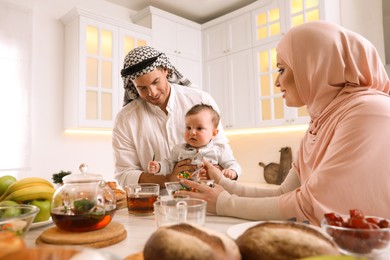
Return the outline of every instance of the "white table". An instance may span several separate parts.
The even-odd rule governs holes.
[[[116,211],[113,221],[123,224],[127,232],[127,238],[119,243],[104,248],[98,249],[114,255],[121,259],[129,255],[142,251],[145,243],[151,234],[156,230],[156,226],[154,218],[154,215],[142,217],[129,216],[127,208]],[[208,214],[206,218],[205,228],[212,229],[226,234],[228,228],[233,225],[245,222],[248,220],[234,218],[217,216]],[[26,247],[35,247],[35,240],[42,232],[54,225],[52,224],[47,226],[31,229],[25,237]]]

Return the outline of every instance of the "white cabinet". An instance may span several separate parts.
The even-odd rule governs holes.
[[[202,32],[204,53],[204,60],[209,60],[220,57],[240,51],[247,49],[252,47],[251,17],[251,16],[249,12],[244,14],[230,20],[206,29]]]
[[[147,44],[150,40],[150,31],[144,28],[129,23],[113,20],[93,14],[84,10],[75,8],[61,19],[65,26],[65,61],[64,94],[64,129],[111,129],[116,115],[122,106],[123,84],[120,75],[124,58],[128,51],[137,46]]]
[[[267,5],[259,8],[252,11],[252,22],[254,53],[254,71],[256,98],[255,107],[257,122],[256,127],[273,126],[279,126],[295,124],[307,124],[310,120],[307,112],[306,107],[295,108],[293,107],[287,107],[280,91],[280,89],[275,87],[274,85],[278,72],[276,65],[276,47],[278,42],[289,28],[296,26],[305,22],[319,20],[329,20],[337,23],[337,16],[334,16],[338,9],[337,0],[316,0],[312,1],[298,0],[275,0]],[[331,17],[326,10],[333,10]]]
[[[202,32],[203,40],[204,76],[204,88],[215,100],[220,108],[221,118],[224,128],[229,129],[245,128],[254,127],[256,121],[254,107],[254,88],[252,46],[251,21],[251,17],[250,13],[245,13],[228,20],[224,22],[209,26]]]
[[[287,107],[280,91],[274,84],[277,74],[275,49],[278,42],[286,31],[290,28],[305,22],[322,19],[338,23],[338,0],[269,0],[265,1],[259,1],[202,25],[204,69],[204,87],[216,100],[221,109],[222,121],[227,129],[250,128],[309,123],[309,117],[305,107],[299,108]]]
[[[225,129],[244,128],[253,127],[256,119],[255,115],[253,99],[254,95],[252,61],[253,61],[252,50],[250,49],[205,62],[205,84],[207,87],[205,90],[210,93],[217,103],[220,109],[221,116],[221,120]]]
[[[168,57],[173,65],[185,76],[192,82],[199,87],[201,87],[202,79],[201,66],[202,62],[201,31],[201,26],[198,24],[150,6],[131,18],[136,23],[152,29],[152,45],[158,50],[165,53]]]

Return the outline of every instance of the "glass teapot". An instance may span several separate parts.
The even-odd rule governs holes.
[[[79,168],[82,173],[76,174],[71,174],[63,178],[64,184],[55,191],[51,204],[51,216],[57,227],[63,230],[73,232],[86,232],[100,229],[108,225],[111,221],[114,215],[116,206],[116,201],[114,193],[106,184],[101,175],[87,173],[87,165],[81,164]]]

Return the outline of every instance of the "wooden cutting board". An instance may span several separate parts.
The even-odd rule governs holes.
[[[86,232],[70,232],[64,231],[60,229],[55,226],[44,231],[36,240],[36,244],[63,245],[76,245],[89,247],[96,248],[100,248],[112,245],[117,243],[123,240],[127,237],[127,233],[123,225],[116,222],[112,222],[102,229],[94,231]]]

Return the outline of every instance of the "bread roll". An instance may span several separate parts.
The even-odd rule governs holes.
[[[0,233],[0,259],[4,259],[2,258],[12,253],[17,252],[25,248],[25,244],[23,239],[15,234],[14,232],[8,231],[3,231],[1,232]]]
[[[116,209],[119,209],[127,207],[127,200],[125,191],[122,190],[117,188],[117,183],[115,182],[106,182],[106,183],[110,189],[114,192],[114,194],[116,201]]]
[[[241,258],[238,248],[234,241],[225,235],[217,232],[205,229],[201,229],[185,223],[165,227],[161,227],[151,235],[145,245],[143,252],[145,260],[170,260],[174,259],[189,260],[202,260],[206,259],[221,260],[237,260]]]
[[[243,260],[248,259],[253,259],[260,260],[264,259],[269,260],[298,259],[311,256],[322,255],[339,255],[337,247],[331,240],[319,231],[304,224],[289,222],[264,222],[252,227],[248,229],[236,239]]]

